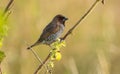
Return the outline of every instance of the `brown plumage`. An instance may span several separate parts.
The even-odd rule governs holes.
[[[65,16],[58,14],[60,15],[56,15],[53,19],[44,29],[40,37],[34,44],[27,48],[28,49],[32,48],[32,47],[40,44],[44,44],[49,45],[55,41],[56,39],[60,37],[63,31],[65,26],[65,22],[68,18],[65,17]]]

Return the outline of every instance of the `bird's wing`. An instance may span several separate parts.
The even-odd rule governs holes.
[[[39,41],[41,42],[47,38],[52,34],[55,34],[60,28],[57,24],[51,23],[47,25],[43,31],[43,32],[40,37]]]

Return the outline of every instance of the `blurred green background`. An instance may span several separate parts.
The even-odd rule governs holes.
[[[55,63],[55,67],[53,71],[53,74],[120,74],[120,21],[119,17],[120,13],[120,0],[105,0],[105,6],[100,3],[97,4],[97,5],[87,17],[81,23],[66,40],[66,42],[67,46],[61,50],[62,56],[62,60],[59,61]],[[26,42],[30,45],[34,43],[39,37],[43,29],[51,20],[54,16],[58,14],[62,14],[69,18],[70,19],[66,22],[66,26],[63,36],[68,30],[68,29],[72,27],[76,22],[87,10],[92,4],[95,0],[15,0],[12,9],[12,13],[9,17],[9,23],[8,21],[9,29],[8,34],[6,38],[4,40],[2,51],[4,51],[6,55],[6,57],[2,63],[2,69],[3,73],[8,74],[33,74],[33,73],[37,67],[38,67],[39,63],[30,51],[26,50],[27,46],[25,42]],[[41,58],[41,59],[45,59],[49,52],[49,47],[44,45],[40,45],[33,48],[38,53]],[[1,0],[0,3],[0,7],[3,8],[8,2],[8,0]],[[44,74],[44,67],[40,72],[40,74]]]

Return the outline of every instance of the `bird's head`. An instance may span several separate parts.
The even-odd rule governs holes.
[[[64,24],[66,20],[67,20],[69,19],[64,16],[60,14],[58,15],[56,15],[53,20],[62,24]]]

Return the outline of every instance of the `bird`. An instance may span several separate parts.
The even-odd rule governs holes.
[[[64,30],[65,26],[66,19],[67,21],[68,19],[68,18],[60,14],[59,14],[57,15],[56,15],[48,25],[43,29],[42,33],[37,41],[32,45],[27,48],[27,49],[31,49],[31,48],[40,44],[44,44],[49,45],[56,41],[58,37],[59,38],[60,38]]]

